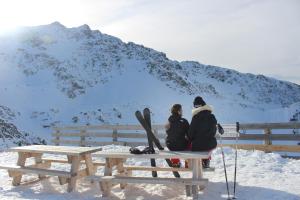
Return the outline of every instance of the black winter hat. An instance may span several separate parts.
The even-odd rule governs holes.
[[[201,98],[203,97],[197,96],[194,100],[193,105],[194,103],[194,107],[197,107],[206,105],[206,102]]]

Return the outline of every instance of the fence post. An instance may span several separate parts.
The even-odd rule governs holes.
[[[58,130],[56,130],[55,144],[57,146],[59,146],[60,137],[59,134],[60,136],[60,131]]]
[[[86,134],[85,136],[86,130],[84,130],[86,129],[80,131],[80,146],[85,147],[86,146],[85,143],[86,139],[85,141],[86,138]]]
[[[270,137],[272,133],[270,128],[266,128],[268,129],[264,129],[265,139],[264,144],[267,145],[272,145],[272,141],[271,141]],[[265,148],[265,152],[267,153],[271,153],[273,151],[266,150]]]
[[[117,133],[117,129],[113,129],[113,134],[112,135],[113,139],[113,143],[117,142],[118,140],[117,136],[118,138]]]

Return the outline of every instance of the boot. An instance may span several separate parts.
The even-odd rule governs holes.
[[[202,167],[205,168],[210,168],[210,160],[208,159],[203,159],[202,162]]]
[[[172,167],[179,168],[181,167],[180,159],[176,158],[172,158],[170,159],[172,163]]]

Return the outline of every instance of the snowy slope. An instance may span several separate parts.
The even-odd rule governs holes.
[[[49,126],[67,124],[137,123],[134,117],[134,111],[148,105],[153,112],[154,123],[164,123],[167,118],[170,106],[174,103],[183,103],[185,117],[190,119],[193,98],[197,95],[203,96],[209,104],[213,105],[217,118],[222,122],[231,123],[237,121],[246,122],[289,121],[297,111],[300,106],[293,106],[300,102],[300,86],[289,82],[285,82],[259,75],[245,74],[229,69],[189,61],[179,62],[168,59],[165,54],[131,42],[125,43],[115,37],[104,34],[96,30],[92,30],[86,25],[73,28],[67,28],[57,22],[48,25],[33,27],[25,27],[11,34],[0,36],[0,118],[13,123],[23,130],[45,136],[49,133]]]
[[[280,157],[280,155],[272,153],[268,154],[258,151],[251,151],[239,150],[238,154],[237,195],[239,200],[300,200],[300,167],[300,160],[286,159]],[[60,186],[56,177],[33,183],[33,184],[16,187],[11,186],[11,179],[4,170],[0,170],[0,200],[6,200],[41,199],[46,200],[83,199],[87,200],[96,199],[108,199],[106,198],[101,198],[101,193],[97,184],[91,185],[88,181],[80,180],[78,184],[77,191],[70,193],[66,193],[66,185]],[[117,185],[112,190],[112,199],[140,199],[148,200],[171,199],[175,200],[186,199],[192,199],[185,197],[185,192],[184,187],[173,185],[164,185],[130,184],[125,190],[121,190]],[[209,183],[204,192],[200,192],[199,199],[212,200],[223,200],[227,198],[225,181],[222,160],[220,149],[216,149],[213,154],[211,165],[216,168],[215,173],[207,172],[203,176],[209,178]],[[231,194],[233,190],[234,150],[225,148],[225,153]],[[1,157],[0,164],[13,164],[17,157],[16,153],[11,153],[1,152]],[[129,159],[126,164],[137,165],[150,165],[149,160],[137,159]],[[112,146],[106,146],[103,150],[121,150],[128,151],[128,147]],[[133,176],[151,176],[151,172],[135,172]],[[173,174],[166,172],[158,172],[159,177],[171,177]],[[66,165],[56,164],[53,168],[62,170],[66,170]],[[27,181],[37,178],[32,175],[26,175],[23,181]],[[158,166],[166,165],[165,161],[157,160]],[[98,173],[102,174],[104,169],[98,169]],[[189,175],[185,173],[181,173],[182,176],[188,177]]]

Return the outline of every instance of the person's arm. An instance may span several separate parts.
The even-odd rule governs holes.
[[[166,126],[164,126],[166,131],[166,135],[169,135],[169,131],[171,126],[169,121],[164,125]]]
[[[190,127],[189,123],[185,118],[184,120],[184,125],[183,123],[184,128],[185,138],[188,140],[190,140],[188,136],[189,127]]]
[[[210,131],[213,135],[211,136],[215,137],[217,130],[217,121],[214,115],[212,113],[211,115],[211,131]]]
[[[187,135],[189,140],[192,141],[195,133],[196,127],[196,121],[193,116],[191,123],[189,127],[189,130]]]

